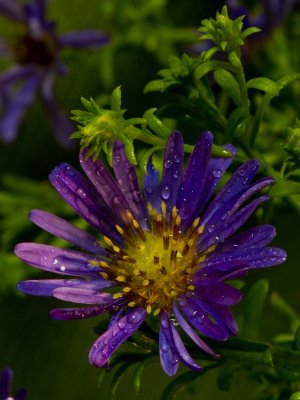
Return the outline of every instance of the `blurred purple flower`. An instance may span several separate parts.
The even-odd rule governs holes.
[[[21,389],[17,392],[15,396],[13,397],[10,396],[11,386],[13,375],[13,371],[9,368],[4,368],[0,373],[0,400],[25,400],[27,397],[27,392],[25,389]]]
[[[184,172],[182,171],[184,156],[182,135],[176,131],[169,138],[165,153],[161,183],[150,159],[144,181],[144,199],[141,192],[134,167],[127,160],[122,142],[116,140],[113,150],[113,177],[101,161],[86,157],[86,152],[80,153],[80,161],[88,180],[67,163],[60,164],[50,175],[50,181],[64,200],[99,233],[104,235],[103,242],[51,213],[33,209],[29,218],[40,227],[82,249],[83,251],[64,249],[36,243],[21,243],[16,246],[15,253],[23,261],[43,270],[74,277],[65,279],[28,280],[19,283],[18,289],[31,295],[52,296],[67,301],[90,305],[86,307],[55,309],[50,312],[53,319],[78,319],[94,317],[108,311],[113,312],[108,329],[92,346],[89,357],[90,363],[98,367],[106,366],[113,352],[131,335],[136,331],[150,313],[160,318],[159,348],[162,367],[168,375],[175,375],[179,360],[190,368],[197,370],[202,369],[191,357],[177,331],[176,324],[205,352],[214,357],[219,357],[194,330],[213,340],[225,340],[239,331],[229,307],[240,301],[241,292],[224,281],[245,276],[249,269],[273,266],[285,261],[286,253],[281,249],[265,246],[275,237],[275,228],[270,225],[260,225],[236,234],[237,230],[244,224],[259,205],[268,199],[267,194],[251,199],[259,191],[272,183],[272,178],[265,178],[252,182],[259,168],[258,160],[250,160],[239,167],[218,194],[209,202],[214,190],[230,164],[237,149],[230,145],[223,146],[232,153],[231,159],[211,156],[213,137],[210,132],[203,132],[195,146]]]
[[[0,119],[0,137],[3,141],[8,143],[12,142],[15,138],[25,111],[32,105],[39,90],[49,117],[50,124],[56,138],[60,144],[66,148],[71,146],[68,136],[75,130],[74,125],[64,113],[56,101],[53,92],[53,84],[57,75],[66,75],[67,69],[59,57],[59,52],[66,47],[83,48],[93,48],[102,46],[109,42],[109,38],[107,34],[99,31],[85,30],[57,35],[54,22],[46,19],[46,12],[47,0],[33,0],[25,5],[16,0],[0,0],[0,14],[16,23],[21,30],[12,43],[1,39],[0,44],[0,57],[11,56],[15,63],[11,68],[0,75],[0,107],[2,111]]]

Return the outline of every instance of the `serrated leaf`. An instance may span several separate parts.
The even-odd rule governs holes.
[[[269,192],[270,196],[275,197],[285,197],[291,195],[300,194],[300,182],[298,182],[287,180],[283,180],[275,183],[271,188]]]
[[[257,336],[260,323],[262,315],[265,302],[268,294],[269,288],[268,280],[264,279],[261,279],[254,284],[250,289],[244,300],[244,307],[243,320],[241,332],[241,336],[245,337],[248,339],[255,339]]]
[[[259,78],[255,78],[250,80],[246,83],[247,88],[252,88],[264,91],[264,92],[272,94],[273,96],[277,96],[279,93],[279,91],[277,83],[267,78],[261,77]]]
[[[216,81],[219,85],[228,95],[234,102],[237,106],[240,106],[242,102],[241,103],[241,98],[240,89],[238,84],[233,75],[229,72],[223,69],[219,69],[214,72],[214,76]]]

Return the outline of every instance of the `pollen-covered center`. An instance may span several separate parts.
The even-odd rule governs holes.
[[[114,293],[114,298],[128,297],[128,307],[143,306],[150,312],[158,314],[160,310],[170,308],[175,298],[188,291],[193,291],[192,277],[200,262],[204,260],[206,254],[197,254],[197,239],[203,231],[204,226],[200,224],[200,218],[196,219],[188,231],[184,233],[180,232],[181,219],[174,206],[170,218],[166,217],[166,206],[163,202],[161,206],[163,212],[159,213],[149,205],[148,209],[149,219],[149,231],[143,231],[139,224],[134,218],[130,210],[123,214],[125,229],[118,225],[115,227],[122,236],[125,244],[122,249],[117,246],[108,238],[104,238],[108,249],[113,257],[107,262],[103,261],[98,264],[104,271],[100,273],[104,278],[119,282],[120,291]]]

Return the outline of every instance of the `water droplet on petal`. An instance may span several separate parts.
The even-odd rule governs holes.
[[[176,162],[179,163],[182,161],[183,157],[184,156],[180,153],[176,153],[174,157]]]
[[[215,225],[213,224],[209,225],[208,225],[207,229],[209,233],[210,231],[210,233],[214,231],[215,227]]]
[[[220,178],[222,175],[222,171],[220,170],[214,170],[213,173],[212,173],[215,178]]]
[[[60,268],[61,271],[65,271],[66,269],[66,267],[62,265]]]
[[[243,177],[245,175],[246,171],[246,170],[242,168],[237,171],[237,172],[240,177]]]
[[[121,159],[120,156],[116,155],[115,157],[114,155],[114,161],[118,163],[119,163]]]
[[[171,193],[171,189],[169,185],[164,185],[161,189],[161,195],[164,200],[168,200],[170,197]]]
[[[160,348],[163,353],[169,352],[168,351],[169,347],[166,345],[162,345]]]
[[[153,188],[149,186],[146,186],[145,188],[145,192],[149,194],[151,194],[153,192]]]
[[[174,179],[178,179],[179,175],[179,171],[177,170],[175,171],[174,171],[173,175]]]
[[[168,159],[170,160],[166,160],[164,163],[164,167],[167,169],[171,167],[172,165],[172,160]]]

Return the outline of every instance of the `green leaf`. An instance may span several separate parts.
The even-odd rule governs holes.
[[[290,73],[292,74],[288,74],[282,78],[277,81],[277,85],[279,90],[283,89],[286,86],[294,81],[298,79],[300,79],[300,73]]]
[[[179,83],[175,80],[167,80],[169,81],[163,80],[154,80],[152,81],[151,81],[145,86],[144,91],[145,94],[151,92],[162,92],[166,91],[169,87]]]
[[[290,195],[299,194],[300,194],[300,182],[298,182],[287,180],[282,180],[277,182],[272,186],[272,187],[269,192],[270,196],[275,197],[285,197]]]
[[[299,329],[297,329],[295,334],[293,348],[296,350],[300,350],[300,324],[298,328]]]
[[[145,368],[147,366],[151,363],[154,362],[158,362],[159,360],[158,356],[156,354],[155,356],[151,356],[147,358],[143,361],[139,363],[134,373],[133,381],[133,385],[136,392],[137,394],[140,390],[141,384],[141,378]]]
[[[277,83],[267,78],[261,77],[259,78],[255,78],[250,80],[246,83],[247,88],[252,88],[264,91],[264,92],[272,94],[273,96],[277,96],[279,93],[279,89]]]
[[[228,121],[224,134],[225,138],[225,142],[232,142],[232,140],[235,135],[235,131],[237,127],[237,126],[241,119],[243,115],[243,111],[242,108],[238,107],[231,113],[228,119]]]
[[[180,375],[171,382],[165,389],[161,397],[161,400],[174,400],[177,394],[184,389],[189,384],[199,377],[199,373],[193,372],[187,372],[181,375]]]
[[[261,32],[261,29],[257,27],[253,27],[255,26],[251,27],[250,27],[244,30],[241,35],[242,39],[244,39],[250,35],[251,35],[255,33]]]
[[[221,69],[232,70],[230,63],[222,61],[210,60],[202,63],[195,69],[194,76],[195,80],[197,81],[210,72],[217,69]]]
[[[216,80],[219,85],[228,95],[234,102],[238,107],[242,104],[240,90],[239,86],[233,75],[229,72],[223,69],[219,69],[215,71],[214,76]]]
[[[267,279],[261,279],[254,284],[250,289],[244,300],[244,310],[242,327],[241,332],[241,336],[245,337],[248,339],[253,339],[257,337],[259,327],[263,311],[264,306],[268,293],[269,289],[269,285]]]
[[[299,327],[300,323],[300,317],[298,313],[282,298],[275,292],[273,294],[272,292],[270,299],[270,303],[273,307],[277,311],[281,314],[288,320],[290,324],[290,328],[291,332],[295,333]]]

